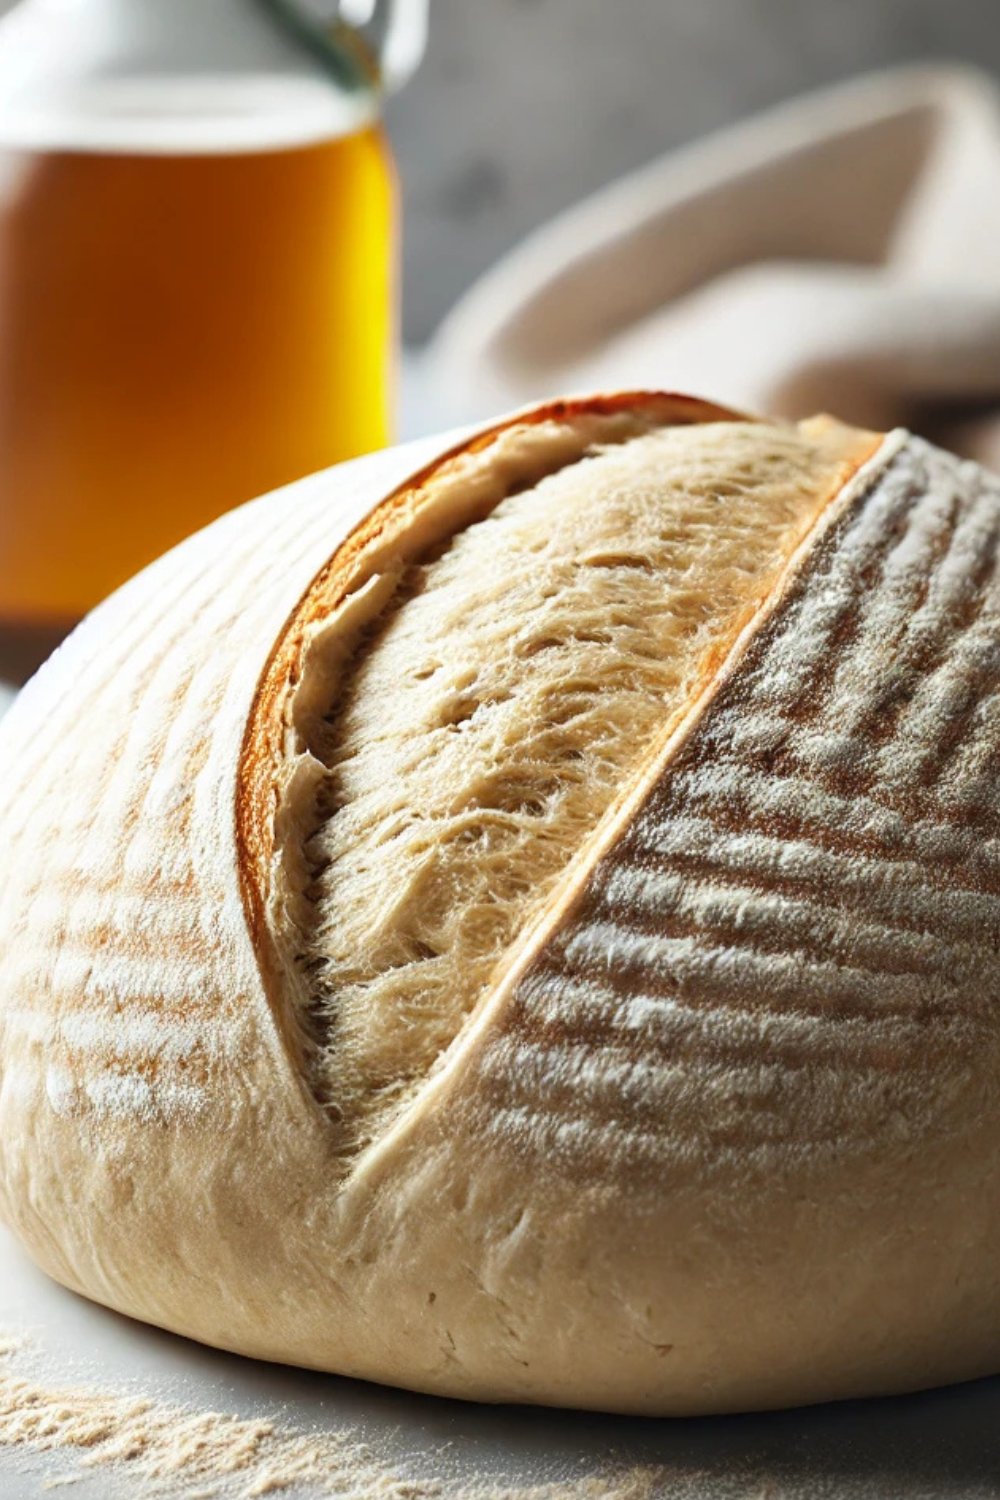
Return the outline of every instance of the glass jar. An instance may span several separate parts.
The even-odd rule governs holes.
[[[396,211],[392,160],[378,121],[383,81],[398,82],[414,68],[423,46],[426,0],[345,0],[336,29],[326,30],[287,0],[26,0],[0,23],[0,675],[22,678],[84,612],[146,562],[229,507],[304,474],[388,441],[396,332]],[[381,46],[373,47],[348,22],[380,23]]]

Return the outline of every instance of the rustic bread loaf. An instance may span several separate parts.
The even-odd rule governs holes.
[[[1000,980],[1000,597],[996,577],[1000,482],[902,433],[883,438],[819,419],[795,427],[748,420],[685,398],[645,394],[549,404],[462,440],[433,440],[350,464],[235,512],[168,555],[101,607],[30,686],[0,731],[0,1209],[42,1266],[64,1283],[120,1310],[229,1349],[454,1395],[670,1414],[755,1407],[916,1387],[1000,1368],[998,1076]]]

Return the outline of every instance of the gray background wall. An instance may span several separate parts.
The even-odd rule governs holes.
[[[389,108],[389,120],[403,179],[405,200],[404,311],[407,340],[424,340],[456,296],[498,255],[543,219],[631,167],[741,115],[818,84],[893,63],[940,57],[972,61],[1000,74],[1000,4],[995,0],[431,0],[431,42],[423,71]]]
[[[1000,75],[1000,0],[432,0],[429,54],[418,77],[389,105],[388,120],[403,180],[405,208],[404,317],[408,342],[425,340],[452,301],[500,254],[536,224],[617,175],[680,143],[787,96],[855,73],[891,64],[940,57],[972,61]],[[13,2],[0,0],[0,14]]]

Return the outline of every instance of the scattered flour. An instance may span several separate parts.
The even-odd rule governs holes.
[[[145,1480],[144,1493],[186,1500],[247,1500],[291,1491],[304,1497],[335,1496],[342,1500],[651,1500],[664,1493],[656,1467],[646,1466],[541,1485],[509,1486],[499,1476],[427,1480],[404,1475],[396,1462],[380,1455],[354,1431],[335,1433],[306,1432],[271,1420],[241,1418],[128,1393],[105,1392],[84,1386],[50,1386],[24,1365],[29,1352],[28,1340],[16,1335],[0,1335],[0,1447],[21,1447],[35,1452],[76,1451],[74,1470],[45,1479],[39,1488],[49,1491],[77,1483],[89,1469],[107,1464],[132,1480]]]
[[[878,1404],[877,1441],[871,1423],[844,1409],[839,1440],[831,1431],[828,1409],[817,1428],[800,1412],[792,1428],[780,1417],[770,1440],[726,1441],[681,1441],[674,1461],[630,1463],[609,1453],[605,1471],[523,1486],[482,1467],[459,1474],[444,1443],[414,1461],[438,1470],[431,1479],[405,1472],[398,1455],[365,1441],[359,1428],[317,1434],[278,1422],[243,1419],[152,1396],[47,1381],[46,1356],[24,1337],[0,1332],[0,1498],[6,1500],[9,1463],[21,1474],[37,1473],[39,1500],[90,1479],[85,1493],[131,1500],[243,1500],[276,1495],[282,1500],[618,1500],[901,1500],[997,1500],[993,1410],[972,1402],[973,1415],[943,1421],[937,1393],[911,1399],[923,1408],[924,1437],[899,1403]],[[947,1438],[961,1431],[961,1444],[950,1449]],[[38,1470],[31,1456],[45,1455],[45,1470]],[[953,1393],[947,1393],[947,1408],[954,1412]]]

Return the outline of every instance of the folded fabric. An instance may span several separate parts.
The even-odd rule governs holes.
[[[853,422],[880,428],[899,423],[1000,466],[1000,92],[984,73],[944,65],[870,76],[785,105],[657,161],[550,222],[497,265],[455,306],[429,350],[428,369],[456,421],[562,391],[634,385],[685,389],[740,407],[791,417],[824,407]]]

